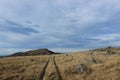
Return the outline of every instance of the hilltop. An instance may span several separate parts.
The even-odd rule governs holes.
[[[9,57],[20,56],[29,56],[42,55],[48,55],[57,54],[61,54],[59,53],[58,53],[51,51],[47,49],[38,49],[36,50],[31,50],[24,52],[18,52],[8,56],[11,56]]]

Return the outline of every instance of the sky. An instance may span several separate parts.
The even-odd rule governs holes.
[[[47,48],[51,50],[59,52],[78,51],[82,50],[91,49],[109,46],[120,46],[120,4],[119,6],[120,1],[118,0],[0,0],[0,55],[4,55],[14,53],[14,52],[25,51],[31,49]]]

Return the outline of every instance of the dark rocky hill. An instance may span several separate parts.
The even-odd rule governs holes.
[[[24,52],[18,52],[11,55],[10,56],[10,57],[19,56],[28,56],[41,55],[50,55],[55,54],[59,54],[61,53],[56,53],[51,51],[47,49],[39,49],[37,50],[32,50]]]

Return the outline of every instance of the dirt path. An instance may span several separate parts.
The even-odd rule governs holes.
[[[45,74],[45,72],[50,60],[50,57],[47,62],[40,75],[39,80],[43,80],[43,78]]]
[[[40,74],[39,80],[63,80],[60,73],[57,65],[56,66],[55,55],[54,57],[52,56],[47,62],[43,70],[41,76]]]
[[[58,78],[59,80],[63,80],[59,70],[55,60],[55,57],[53,57],[53,63],[54,61],[55,68],[57,72]]]

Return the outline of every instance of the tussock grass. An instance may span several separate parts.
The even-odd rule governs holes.
[[[4,58],[0,59],[0,80],[31,80],[35,78],[37,80],[39,77],[40,73],[42,70],[42,69],[44,66],[48,58],[49,57],[44,56],[40,57],[38,56],[32,56],[27,57],[16,57]],[[34,61],[32,62],[30,62],[30,59],[34,59]]]
[[[0,61],[0,80],[39,80],[38,78],[48,59],[51,57],[51,58],[47,67],[45,71],[46,71],[44,76],[44,80],[59,80],[57,76],[58,76],[58,72],[57,74],[54,63],[52,57],[55,56],[55,61],[57,65],[61,75],[63,79],[64,80],[120,80],[120,54],[106,55],[96,51],[93,53],[95,54],[91,55],[87,51],[85,52],[80,52],[68,54],[69,55],[63,54],[59,55],[41,56],[35,56],[23,57],[19,57],[1,58]],[[85,72],[81,73],[79,73],[75,70],[78,70],[76,69],[79,64],[84,64],[86,68]],[[97,61],[97,63],[92,63],[92,61],[93,55]],[[31,57],[34,61],[30,62]],[[116,50],[116,51],[120,52],[117,50]]]
[[[98,61],[98,63],[97,64],[93,64],[92,61],[91,63],[92,57],[89,53],[90,52],[80,53],[79,52],[77,53],[71,54],[67,56],[62,56],[64,55],[58,56],[57,56],[56,60],[57,64],[59,67],[61,73],[64,79],[65,80],[120,80],[120,56],[119,54],[109,55],[104,55],[97,52],[94,53],[95,57]],[[83,64],[87,67],[88,71],[86,69],[86,73],[78,73],[76,72],[76,68],[79,64]],[[72,61],[70,60],[72,55],[73,58]],[[69,61],[66,61],[67,60]]]

